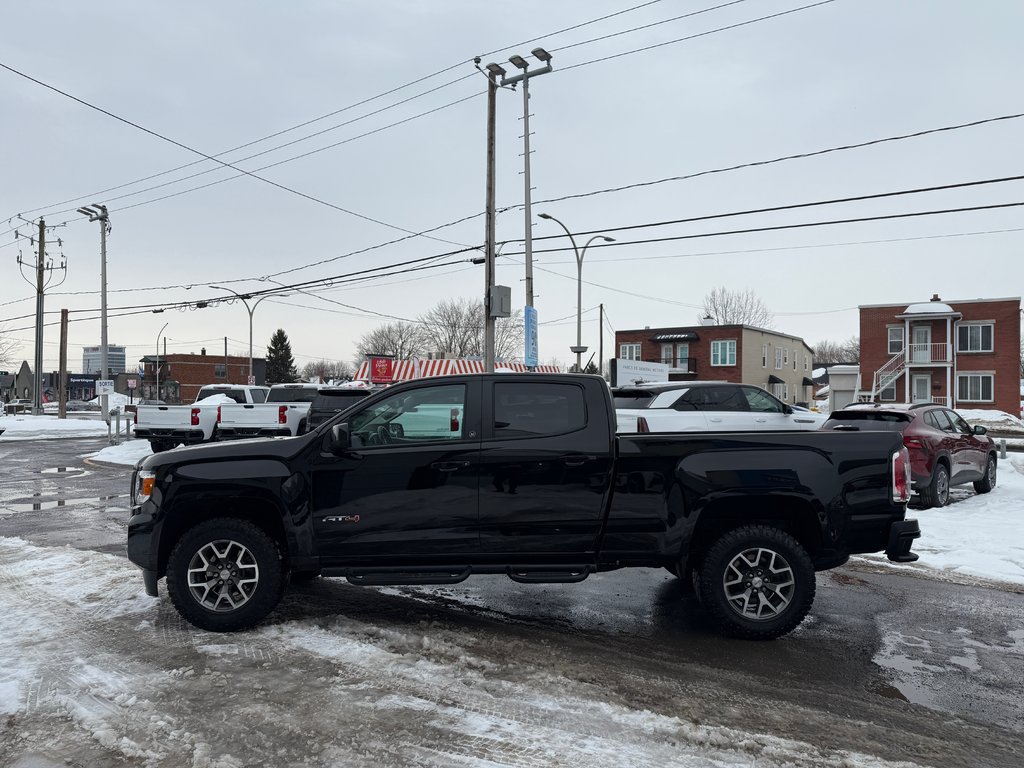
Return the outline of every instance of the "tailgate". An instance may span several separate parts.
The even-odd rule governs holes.
[[[226,403],[220,406],[220,424],[226,426],[233,426],[244,427],[249,426],[276,425],[279,421],[279,404],[248,404]]]
[[[191,424],[191,414],[192,406],[137,406],[137,424],[149,426],[182,426]]]

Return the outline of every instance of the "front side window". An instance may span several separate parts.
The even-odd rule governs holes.
[[[499,438],[562,434],[584,428],[586,421],[584,394],[581,388],[573,384],[527,383],[494,384],[494,435]]]
[[[640,343],[629,343],[627,344],[621,344],[619,358],[629,360],[640,360]]]
[[[691,388],[682,399],[695,410],[704,411],[718,411],[741,412],[749,411],[749,405],[740,387],[733,385],[722,385],[718,386],[704,386]],[[676,410],[684,410],[680,408]]]
[[[711,364],[714,366],[734,366],[736,363],[736,340],[711,341]]]
[[[741,387],[742,390],[748,402],[750,411],[762,413],[779,413],[783,412],[783,407],[780,402],[761,389],[753,387]]]
[[[990,402],[994,400],[993,394],[994,388],[994,376],[990,374],[957,374],[957,400],[963,402]]]
[[[391,444],[454,441],[463,439],[466,387],[460,384],[426,387],[396,394],[386,398],[353,415],[349,421],[350,432],[353,447],[369,447]]]
[[[958,326],[957,339],[957,352],[993,352],[993,324],[989,323],[985,324],[977,324],[962,324]]]
[[[904,328],[901,326],[888,327],[888,355],[895,355],[899,354],[903,351],[904,343]]]

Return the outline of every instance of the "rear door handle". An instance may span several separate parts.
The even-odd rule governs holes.
[[[564,464],[569,467],[576,467],[581,466],[588,462],[596,459],[596,456],[573,456],[564,458]]]
[[[437,462],[430,464],[431,468],[443,472],[451,472],[471,466],[469,461],[462,461],[460,462]]]

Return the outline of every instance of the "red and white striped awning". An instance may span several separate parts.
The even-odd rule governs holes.
[[[418,359],[394,360],[392,370],[392,381],[396,382],[429,377],[448,375],[480,373],[485,373],[484,361],[476,359]],[[528,366],[521,362],[502,362],[496,364],[496,371],[529,372]],[[365,360],[360,366],[354,378],[358,380],[370,380],[370,364]],[[538,365],[534,372],[557,373],[561,372],[556,365]]]

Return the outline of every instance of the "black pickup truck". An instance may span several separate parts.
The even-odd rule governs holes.
[[[815,594],[815,572],[843,564],[850,554],[883,551],[896,562],[917,560],[910,547],[920,533],[916,520],[904,519],[909,492],[909,459],[897,433],[758,432],[616,435],[613,405],[607,385],[596,375],[498,374],[430,378],[393,386],[361,400],[315,430],[298,437],[187,447],[147,457],[134,468],[127,544],[129,559],[142,568],[147,592],[156,597],[158,579],[166,575],[169,595],[178,612],[199,628],[224,632],[252,627],[273,610],[288,582],[319,576],[343,577],[358,585],[453,584],[473,574],[503,574],[522,583],[580,582],[592,573],[627,567],[665,567],[685,581],[725,632],[753,639],[773,639],[795,628],[809,611]]]

